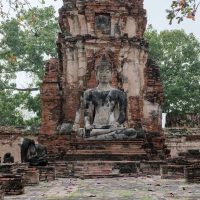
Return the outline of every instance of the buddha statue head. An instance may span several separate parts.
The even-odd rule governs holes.
[[[108,84],[112,82],[112,66],[107,60],[105,54],[102,57],[102,59],[98,64],[95,70],[95,74],[96,80],[98,84]]]

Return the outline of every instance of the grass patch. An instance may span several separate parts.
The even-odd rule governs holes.
[[[99,190],[88,190],[88,192],[93,193],[103,193],[105,191]]]
[[[142,200],[152,200],[152,198],[148,196],[144,196],[143,195]]]
[[[67,196],[65,197],[72,198],[77,198],[86,197],[83,195],[79,194],[78,195],[76,191],[75,191],[71,193]]]
[[[44,195],[46,196],[42,196],[42,198],[55,198],[59,199],[60,198],[64,198],[56,195]]]
[[[103,194],[104,195],[99,195],[99,197],[109,197],[109,195]]]
[[[84,183],[84,181],[82,180],[77,184],[78,186],[79,189]]]
[[[124,197],[129,197],[133,196],[136,192],[137,191],[122,190],[118,190],[120,191],[112,191],[113,193],[118,194]]]
[[[187,184],[187,180],[185,178],[182,182],[182,183]]]

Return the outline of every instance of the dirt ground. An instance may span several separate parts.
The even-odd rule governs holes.
[[[51,200],[64,200],[66,199],[75,200],[73,199],[80,200],[92,199],[103,200],[103,199],[122,200],[130,199],[137,200],[200,200],[200,184],[188,184],[185,179],[177,180],[173,180],[161,179],[160,176],[146,176],[148,177],[130,178],[90,179],[80,180],[82,179],[57,179],[52,182],[40,182],[38,186],[32,187],[26,187],[24,195],[16,196],[6,196],[4,200],[42,200],[46,199]]]

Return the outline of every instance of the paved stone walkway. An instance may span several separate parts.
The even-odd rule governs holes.
[[[132,199],[133,200],[194,200],[200,200],[200,184],[187,184],[185,180],[166,180],[160,178],[160,176],[147,176],[149,177],[129,178],[123,178],[101,179],[88,179],[84,180],[76,179],[58,179],[52,182],[41,182],[38,186],[34,187],[26,187],[26,191],[24,195],[16,196],[6,196],[4,200],[42,200],[46,199],[51,200],[66,200],[64,199],[79,200],[94,199],[101,200],[105,199],[120,200]]]

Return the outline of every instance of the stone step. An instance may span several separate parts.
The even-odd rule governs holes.
[[[107,178],[111,177],[130,176],[137,177],[138,175],[138,170],[140,163],[141,162],[133,161],[103,161],[99,160],[94,161],[90,161],[86,160],[88,161],[81,161],[61,162],[51,163],[51,165],[54,165],[56,169],[56,173],[57,177],[61,178],[72,177],[93,178],[99,178],[97,177]]]
[[[66,154],[65,157],[61,158],[64,160],[72,161],[76,160],[81,161],[92,161],[96,160],[105,161],[124,161],[122,160],[129,161],[133,161],[148,160],[148,157],[146,153],[142,153],[134,154],[132,153],[128,154],[124,153],[120,154],[98,154],[92,153],[84,154],[80,153],[78,154]]]
[[[105,174],[103,175],[108,174],[117,174],[115,173],[119,174],[119,170],[117,171],[115,170],[114,172],[110,170],[105,171],[97,170],[88,170],[79,172],[77,174],[79,173],[80,175],[83,174],[83,175],[86,174]]]
[[[78,174],[75,174],[74,177],[77,177],[86,179],[90,179],[105,178],[110,178],[119,177],[123,177],[124,175],[118,173],[108,174],[103,174],[99,173],[101,174],[86,174],[82,175]]]
[[[82,155],[81,154],[87,155],[90,154],[88,155],[96,154],[94,155],[99,154],[106,154],[110,155],[108,154],[117,155],[146,155],[146,152],[142,149],[140,149],[136,151],[125,150],[119,151],[100,150],[73,150],[75,151],[71,150],[66,153],[66,155],[78,154]]]
[[[142,146],[145,142],[144,140],[139,140],[137,141],[100,141],[84,142],[71,142],[70,145],[71,149],[104,149],[122,149],[120,148],[126,149],[130,149],[141,148]]]
[[[99,150],[108,149],[119,150],[123,149],[126,150],[130,149],[133,150],[142,149],[142,145],[132,145],[125,147],[127,146],[121,145],[116,145],[110,146],[98,145],[100,146],[94,145],[96,146],[79,146],[76,148],[77,147],[72,148],[74,147],[70,148],[73,150],[77,149],[75,150]]]

